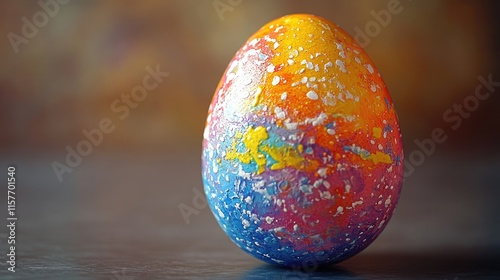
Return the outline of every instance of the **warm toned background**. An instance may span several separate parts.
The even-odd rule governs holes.
[[[172,276],[169,271],[208,276],[234,269],[232,276],[249,273],[237,271],[238,265],[245,268],[258,267],[259,263],[235,248],[218,228],[207,207],[186,224],[178,209],[181,202],[192,206],[193,188],[202,190],[200,164],[201,140],[206,114],[214,89],[232,56],[250,35],[270,20],[291,13],[313,13],[335,22],[352,35],[374,20],[372,13],[387,9],[388,0],[366,1],[230,1],[226,0],[128,1],[72,1],[59,7],[59,11],[15,52],[7,37],[10,32],[22,35],[23,17],[30,19],[42,9],[36,1],[5,1],[0,10],[0,129],[0,179],[6,176],[2,170],[12,163],[18,166],[19,188],[19,251],[25,256],[18,262],[26,277],[36,274],[59,275],[61,279],[78,274],[98,275],[104,279],[121,279],[112,273],[124,267],[139,279],[145,263],[158,263],[152,275]],[[387,83],[400,119],[406,156],[418,148],[413,141],[430,137],[432,130],[440,126],[449,136],[406,180],[399,207],[393,220],[380,238],[367,252],[411,253],[455,251],[471,256],[485,252],[498,254],[500,246],[500,209],[497,201],[500,194],[500,108],[499,87],[454,131],[442,114],[474,93],[479,77],[492,75],[494,81],[500,81],[500,40],[499,1],[473,1],[401,0],[402,12],[392,16],[391,21],[370,39],[366,49]],[[60,183],[50,165],[55,161],[64,162],[66,145],[73,147],[84,138],[81,131],[96,128],[102,118],[110,118],[117,127]],[[148,65],[154,68],[157,64],[170,75],[121,121],[110,109],[111,102],[141,83]],[[6,199],[3,186],[0,192],[0,221],[4,220]],[[213,2],[231,5],[230,10],[218,15]],[[225,263],[220,266],[205,263],[208,259]],[[450,270],[443,276],[452,279],[458,274]],[[1,255],[7,250],[0,234]],[[348,271],[357,274],[355,266]]]
[[[265,23],[277,17],[291,13],[314,13],[335,22],[353,35],[356,26],[362,29],[374,18],[369,11],[385,9],[389,0],[373,1],[243,1],[233,10],[224,12],[222,21],[213,7],[213,1],[193,1],[74,1],[61,7],[60,12],[27,43],[20,46],[16,55],[6,36],[10,31],[21,35],[22,17],[30,18],[41,8],[33,1],[9,1],[2,6],[0,32],[4,35],[0,45],[0,59],[1,120],[0,151],[28,149],[32,152],[49,149],[58,152],[66,145],[76,143],[82,136],[80,130],[94,128],[102,117],[114,116],[109,109],[112,100],[141,82],[145,66],[160,64],[162,69],[171,73],[171,77],[149,96],[106,140],[99,152],[108,149],[140,151],[169,152],[174,144],[187,149],[199,148],[207,107],[217,83],[231,57],[249,36]],[[411,149],[412,139],[427,136],[434,127],[443,124],[442,113],[454,103],[473,93],[478,76],[498,72],[498,32],[493,1],[402,1],[403,12],[393,16],[388,26],[382,29],[366,48],[382,74],[390,90],[400,117],[406,146]],[[499,136],[500,119],[497,111],[498,97],[480,105],[480,108],[460,130],[462,137],[453,137],[453,143],[467,143],[469,147],[489,145],[498,146],[493,134]]]

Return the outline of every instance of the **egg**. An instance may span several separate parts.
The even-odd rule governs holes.
[[[268,23],[247,40],[230,62],[217,87],[210,106],[203,136],[202,163],[202,176],[208,203],[217,221],[232,241],[244,251],[266,262],[289,267],[318,265],[340,262],[360,252],[379,236],[393,214],[403,182],[403,153],[401,136],[397,117],[390,95],[375,65],[355,40],[339,27],[325,19],[312,15],[299,14],[285,16]]]

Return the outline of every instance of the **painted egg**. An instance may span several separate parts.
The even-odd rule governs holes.
[[[202,173],[205,192],[212,212],[224,231],[242,250],[266,262],[287,266],[318,265],[343,261],[366,248],[383,230],[396,207],[403,180],[403,151],[397,116],[387,89],[372,61],[354,39],[333,23],[316,16],[299,14],[286,16],[270,22],[248,39],[229,64],[217,88],[209,109],[203,140]]]

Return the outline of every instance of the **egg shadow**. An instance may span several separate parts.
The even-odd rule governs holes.
[[[498,251],[492,252],[475,252],[456,250],[442,252],[413,252],[391,253],[375,253],[361,254],[341,263],[322,266],[312,269],[300,270],[265,264],[254,267],[238,274],[231,278],[244,280],[263,279],[281,280],[288,279],[296,280],[311,279],[337,279],[341,280],[360,279],[444,279],[453,280],[476,279],[500,279],[500,255]]]
[[[239,279],[244,280],[263,279],[282,280],[289,279],[293,280],[312,279],[336,279],[340,280],[359,279],[355,274],[348,270],[334,265],[321,266],[313,269],[295,269],[272,265],[270,264],[264,264],[248,270],[243,273]]]

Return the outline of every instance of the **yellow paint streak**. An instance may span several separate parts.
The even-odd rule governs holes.
[[[380,138],[382,133],[382,129],[378,127],[373,127],[372,132],[373,132],[373,136],[376,138]]]
[[[301,144],[299,144],[298,147],[299,152],[302,153],[303,151],[303,145]]]
[[[270,167],[271,170],[278,170],[288,167],[292,167],[298,169],[303,169],[305,166],[305,161],[302,155],[303,149],[302,145],[298,145],[297,148],[289,146],[277,147],[266,145],[262,145],[262,141],[267,140],[269,136],[264,126],[259,126],[255,128],[249,127],[244,134],[237,133],[231,147],[226,152],[226,160],[234,160],[236,159],[245,164],[250,164],[253,160],[257,165],[257,174],[261,174],[265,169],[267,163],[266,154],[270,156],[275,162]],[[247,149],[243,152],[238,152],[236,146],[240,139]],[[318,164],[311,163],[307,166],[315,166]]]
[[[261,149],[267,153],[276,161],[270,168],[272,170],[277,170],[282,169],[288,167],[292,167],[300,170],[303,166],[304,160],[301,155],[299,151],[289,146],[282,147],[278,148],[274,147],[265,146]]]
[[[253,106],[257,106],[259,104],[261,97],[262,92],[262,88],[260,87],[259,86],[256,90],[255,96],[253,101],[252,104]]]
[[[375,154],[371,154],[367,159],[371,160],[372,162],[376,164],[379,163],[385,163],[389,164],[393,162],[389,155],[386,154],[379,151],[378,150]]]
[[[237,159],[243,163],[248,164],[253,160],[255,161],[258,167],[258,172],[259,174],[263,172],[265,167],[266,161],[265,155],[259,151],[259,146],[262,142],[268,138],[268,134],[265,128],[261,126],[257,127],[258,128],[249,127],[243,135],[237,134],[235,138],[240,139],[242,138],[242,141],[247,148],[247,152],[240,153],[236,151],[236,141],[233,141],[232,148],[226,152],[226,159],[231,160]]]

